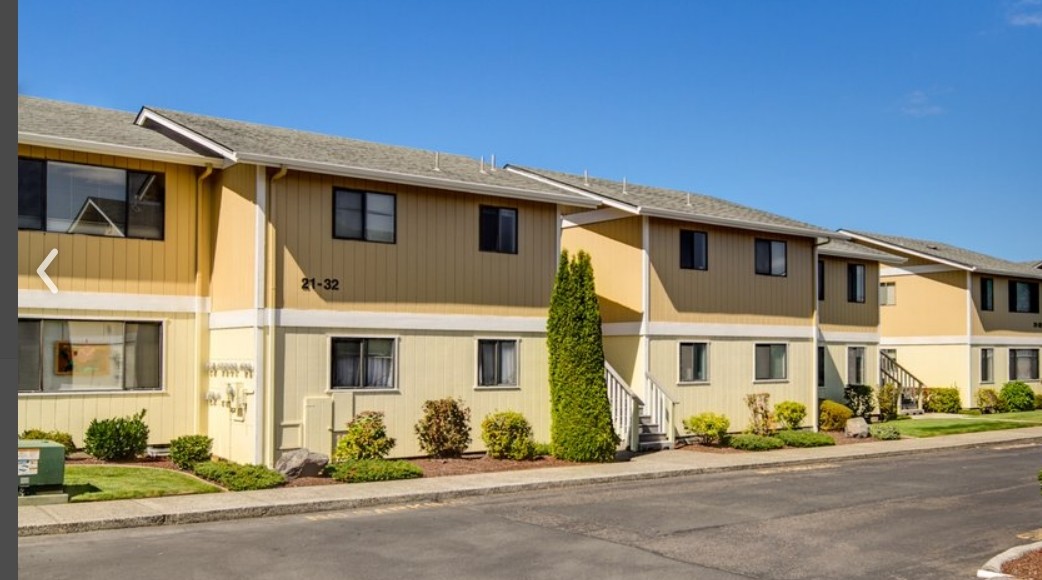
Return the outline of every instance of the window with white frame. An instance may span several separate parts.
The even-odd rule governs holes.
[[[1019,313],[1039,313],[1039,284],[1036,282],[1014,281],[1012,279],[1009,283],[1009,311]]]
[[[787,244],[785,241],[761,239],[755,239],[755,272],[760,275],[779,276],[783,277],[787,275]]]
[[[708,380],[708,344],[700,342],[683,342],[679,344],[680,352],[680,361],[679,376],[680,382],[702,382]]]
[[[847,352],[847,382],[851,385],[861,385],[865,384],[866,356],[866,351],[865,347],[848,347]]]
[[[396,242],[396,196],[392,194],[379,193],[339,188],[333,188],[333,218],[334,238],[340,239],[359,240],[392,244]]]
[[[981,348],[980,373],[980,381],[983,383],[992,383],[994,380],[994,348]]]
[[[358,338],[336,337],[331,340],[331,389],[395,389],[395,340],[391,338]]]
[[[1010,349],[1009,354],[1009,374],[1010,380],[1018,380],[1022,381],[1027,380],[1039,380],[1039,349]]]
[[[498,386],[518,386],[518,340],[499,340],[483,339],[478,341],[478,385],[483,387]]]
[[[755,344],[755,380],[784,380],[787,376],[787,344],[774,344]]]
[[[879,287],[879,302],[881,306],[885,306],[896,305],[896,286],[895,282],[882,282]]]
[[[30,319],[18,319],[19,348],[18,392],[114,391],[127,390],[154,390],[162,388],[162,323],[138,321]]]
[[[866,299],[866,270],[864,264],[851,263],[847,265],[848,277],[848,302],[859,303],[864,303]]]

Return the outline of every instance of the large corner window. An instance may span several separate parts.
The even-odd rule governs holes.
[[[396,195],[337,188],[333,188],[334,213],[333,218],[334,238],[385,243],[396,243]]]
[[[755,239],[755,272],[760,275],[779,276],[787,276],[787,243],[784,241],[760,239]]]
[[[680,230],[680,269],[708,270],[707,232],[684,230]]]
[[[160,389],[162,385],[162,323],[156,322],[92,321],[88,320],[18,319],[19,351],[18,392],[63,392],[141,390]]]
[[[851,385],[865,385],[866,355],[866,351],[865,347],[848,347],[847,352],[847,382]]]
[[[165,179],[164,174],[27,158],[19,158],[18,193],[19,229],[113,237],[162,240],[164,236]]]
[[[479,251],[513,254],[517,254],[518,240],[518,209],[501,207],[481,206],[479,221]]]
[[[1019,380],[1021,381],[1028,380],[1035,381],[1039,380],[1039,349],[1010,349],[1009,354],[1009,376],[1011,381]]]
[[[1009,311],[1017,313],[1039,313],[1039,284],[1036,282],[1014,281],[1012,279],[1009,283]]]
[[[994,311],[994,278],[981,278],[980,283],[981,305],[981,309],[984,311]]]
[[[852,263],[847,265],[848,291],[847,295],[848,302],[859,303],[864,303],[866,299],[866,288],[865,265]]]
[[[787,368],[787,344],[755,344],[755,380],[784,380],[787,376],[786,372]]]
[[[703,382],[708,380],[708,343],[680,343],[680,365],[679,374],[680,382]]]
[[[518,386],[518,340],[478,340],[478,385],[482,387],[499,387]]]
[[[331,340],[331,389],[394,389],[395,351],[395,340],[388,338],[338,338]]]

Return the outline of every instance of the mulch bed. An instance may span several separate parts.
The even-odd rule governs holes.
[[[717,444],[710,445],[698,443],[690,444],[678,444],[677,449],[682,449],[695,452],[725,454],[736,453],[760,453],[758,452],[742,450]],[[832,437],[836,445],[846,445],[870,442],[877,440],[870,438],[850,438],[846,437],[843,431],[823,431],[821,432]]]
[[[1020,580],[1042,580],[1042,550],[1037,550],[1005,563],[1002,567],[1002,572],[1011,575]]]

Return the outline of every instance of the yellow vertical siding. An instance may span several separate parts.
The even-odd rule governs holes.
[[[963,270],[914,275],[883,277],[880,281],[895,283],[896,305],[880,306],[881,331],[884,336],[892,337],[907,336],[963,336],[967,334],[966,274]]]
[[[969,373],[971,361],[966,360],[971,350],[964,344],[953,345],[904,345],[893,347],[882,345],[881,348],[896,348],[897,362],[922,381],[929,387],[957,387],[965,400],[966,388],[970,381]],[[998,364],[999,349],[996,349],[996,363]],[[963,405],[969,405],[970,401],[964,400]]]
[[[877,332],[879,324],[879,263],[844,259],[828,256],[818,256],[825,264],[825,299],[819,302],[819,322],[823,329],[831,331],[848,331]],[[861,303],[848,301],[848,264],[861,264],[865,266],[865,301]]]
[[[211,289],[211,310],[218,311],[253,308],[255,260],[255,227],[256,171],[253,165],[236,165],[209,178],[212,182],[210,238],[212,244],[210,285]]]
[[[972,325],[974,336],[1018,336],[1037,337],[1042,345],[1042,328],[1034,325],[1042,322],[1042,314],[1009,312],[1009,285],[1011,280],[1007,277],[999,276],[972,274],[971,290],[974,306]],[[981,309],[981,295],[980,290],[981,278],[993,278],[994,298],[992,311],[985,311]],[[1041,285],[1042,281],[1033,280]]]
[[[591,257],[602,319],[604,323],[635,321],[641,320],[642,304],[642,222],[640,217],[631,217],[577,227],[565,228],[562,233],[562,247],[574,255],[584,249]]]
[[[880,385],[878,344],[870,343],[818,343],[825,348],[825,386],[818,389],[818,393],[820,397],[844,403],[844,387],[852,382],[848,370],[848,348],[853,347],[865,347],[865,384],[875,386]],[[816,369],[814,369],[815,385],[817,378]]]
[[[639,336],[604,336],[603,340],[605,359],[616,371],[622,379],[636,391],[641,389],[638,374],[643,363],[640,359],[641,351],[641,341]]]

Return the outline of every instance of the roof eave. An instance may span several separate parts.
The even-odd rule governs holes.
[[[598,205],[605,205],[633,215],[638,215],[640,207],[627,204],[602,196],[581,188],[570,185],[528,170],[512,166],[508,164],[503,168],[507,171],[557,188],[594,201]]]
[[[212,165],[216,167],[225,167],[221,159],[195,154],[174,152],[88,140],[41,134],[23,131],[18,131],[18,143],[24,145],[68,149],[92,153],[174,163],[185,165],[200,166]]]
[[[642,206],[637,209],[640,215],[716,225],[741,229],[760,231],[804,237],[810,237],[820,239],[848,239],[850,238],[840,233],[828,231],[765,223],[708,216]]]
[[[886,264],[898,265],[907,262],[907,259],[896,256],[886,255],[888,256],[882,256],[875,254],[863,253],[844,250],[828,249],[827,244],[819,247],[818,252],[819,254],[828,256],[855,259],[867,261],[873,261]]]
[[[238,161],[235,151],[201,134],[146,107],[142,107],[134,121],[135,125],[143,126],[150,121],[167,129],[214,153],[218,156],[232,162]]]
[[[973,272],[979,270],[976,267],[931,255],[896,244],[877,239],[872,237],[854,233],[846,230],[842,229],[838,231],[849,235],[852,239],[881,246],[890,250],[906,253],[920,258],[949,266],[958,269]]]

